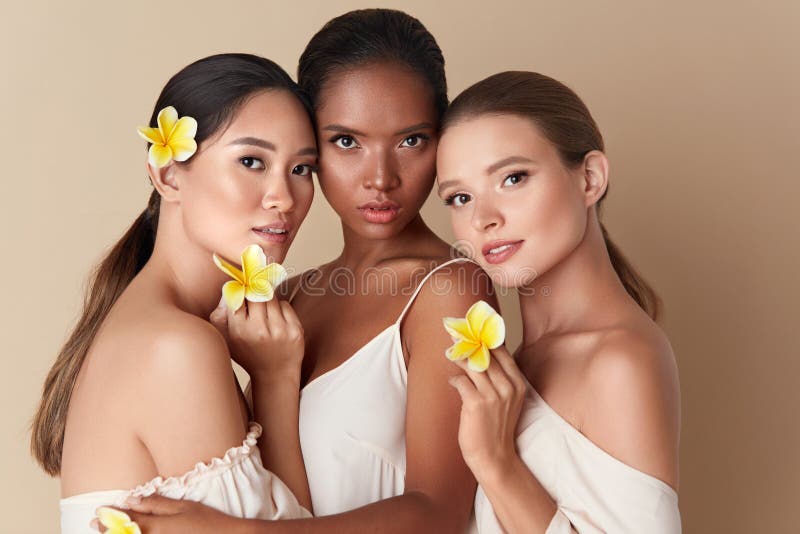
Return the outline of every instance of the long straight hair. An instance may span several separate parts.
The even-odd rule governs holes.
[[[53,477],[60,473],[67,413],[74,385],[85,358],[101,325],[115,302],[153,254],[160,209],[160,196],[154,188],[146,207],[98,266],[91,279],[84,301],[81,316],[58,355],[44,382],[42,398],[32,425],[31,452],[43,469]],[[194,117],[199,124],[195,139],[198,145],[228,125],[241,105],[253,94],[266,90],[285,90],[299,98],[310,117],[310,104],[304,93],[282,68],[268,59],[248,54],[220,54],[201,59],[187,66],[172,77],[162,90],[151,115],[150,125],[156,128],[158,112],[166,106],[174,106],[180,115]]]
[[[522,71],[508,71],[493,75],[469,87],[454,100],[445,115],[442,130],[462,120],[483,115],[514,115],[531,120],[557,149],[561,160],[567,167],[574,168],[582,164],[587,153],[594,150],[604,151],[604,142],[599,129],[587,107],[577,94],[561,82],[539,73]],[[660,301],[654,290],[633,267],[610,237],[604,225],[600,222],[601,230],[612,265],[627,292],[653,319],[657,319],[660,309]],[[598,217],[600,212],[601,204],[607,193],[608,189],[597,203]]]

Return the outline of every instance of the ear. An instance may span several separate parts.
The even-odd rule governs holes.
[[[177,181],[175,176],[176,168],[174,161],[161,168],[157,168],[146,161],[145,166],[151,182],[154,187],[159,193],[162,200],[168,202],[178,202],[180,197],[180,193]]]
[[[602,199],[608,187],[608,177],[609,169],[608,160],[605,154],[598,150],[593,150],[586,154],[582,167],[582,173],[585,202],[586,207],[590,207],[594,205]]]

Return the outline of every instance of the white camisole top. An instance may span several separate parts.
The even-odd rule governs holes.
[[[241,446],[231,448],[221,457],[212,459],[209,463],[198,463],[194,469],[180,476],[166,478],[158,477],[131,490],[108,490],[80,494],[60,500],[61,534],[98,534],[90,525],[98,507],[111,505],[123,508],[125,499],[129,496],[147,496],[156,494],[175,499],[185,499],[200,502],[230,515],[247,518],[270,519],[291,519],[312,516],[309,512],[299,504],[292,492],[279,478],[263,467],[256,441],[263,429],[253,421]]]
[[[597,534],[601,533],[628,534],[680,534],[681,524],[677,494],[669,485],[620,461],[603,450],[555,412],[533,388],[529,389],[517,429],[517,449],[522,459],[537,479],[556,502],[558,508],[545,534]],[[498,534],[504,532],[483,490],[479,486],[475,502],[475,525],[471,532]]]
[[[318,517],[343,512],[402,494],[404,490],[406,466],[405,429],[407,386],[407,371],[401,344],[401,323],[421,288],[434,272],[454,262],[472,261],[466,258],[455,258],[440,265],[428,272],[411,296],[398,318],[337,367],[310,381],[301,391],[300,406],[300,441],[309,482],[314,514]],[[301,280],[290,296],[291,301],[301,284]]]

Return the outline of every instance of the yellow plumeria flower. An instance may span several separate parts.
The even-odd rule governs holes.
[[[100,522],[107,529],[106,534],[141,534],[141,531],[136,522],[132,521],[130,517],[124,512],[108,507],[101,507],[95,512]]]
[[[157,117],[158,128],[138,127],[138,134],[151,144],[149,151],[149,164],[161,169],[173,160],[180,162],[185,161],[193,155],[198,148],[194,138],[197,130],[197,122],[194,118],[186,116],[179,118],[176,108],[169,106],[160,111]]]
[[[287,278],[287,271],[278,263],[267,264],[266,256],[260,246],[254,244],[247,247],[242,254],[242,271],[214,253],[213,257],[215,264],[224,272],[234,279],[224,284],[222,292],[227,307],[233,311],[238,310],[246,299],[252,302],[266,302],[273,298],[275,288]]]
[[[490,350],[498,347],[504,342],[505,334],[505,325],[502,316],[498,313],[487,303],[481,300],[472,305],[468,310],[465,318],[457,318],[447,317],[443,319],[444,327],[451,336],[455,343],[445,351],[447,358],[454,361],[468,358],[468,366],[471,370],[481,372],[488,368],[490,361]]]

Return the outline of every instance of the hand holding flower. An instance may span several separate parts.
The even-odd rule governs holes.
[[[223,297],[218,308],[212,312],[210,319],[227,340],[233,359],[238,363],[255,379],[261,383],[275,381],[294,383],[299,390],[300,368],[304,352],[304,339],[302,326],[290,304],[274,298],[274,290],[287,276],[284,268],[276,263],[267,264],[266,258],[260,247],[251,244],[242,254],[242,270],[215,255],[214,260],[219,268],[234,278],[223,286]]]
[[[451,378],[449,382],[458,392],[462,400],[459,430],[459,444],[465,461],[480,483],[488,477],[493,477],[506,472],[519,461],[516,449],[516,429],[528,386],[528,382],[505,347],[498,347],[492,351],[494,359],[485,372],[472,371],[464,362],[456,362],[465,370],[465,374]]]
[[[124,512],[110,507],[102,507],[97,509],[96,514],[98,522],[104,528],[101,531],[111,534],[141,534],[140,526],[132,520],[130,516]]]
[[[479,301],[469,308],[465,318],[444,318],[444,326],[455,342],[446,352],[447,357],[464,369],[465,374],[451,378],[450,384],[456,388],[462,400],[459,430],[459,444],[466,463],[479,481],[502,471],[518,459],[515,446],[516,428],[528,383],[503,345],[506,327],[502,318],[487,302]]]
[[[129,513],[141,527],[130,533],[161,534],[184,532],[190,532],[194,534],[207,534],[243,532],[252,527],[251,521],[227,515],[217,510],[190,500],[175,500],[156,495],[146,497],[131,497],[125,504],[130,507]],[[128,531],[114,530],[102,523],[92,523],[93,528],[100,532],[128,534]],[[102,508],[117,514],[127,516],[127,514],[111,508]]]

